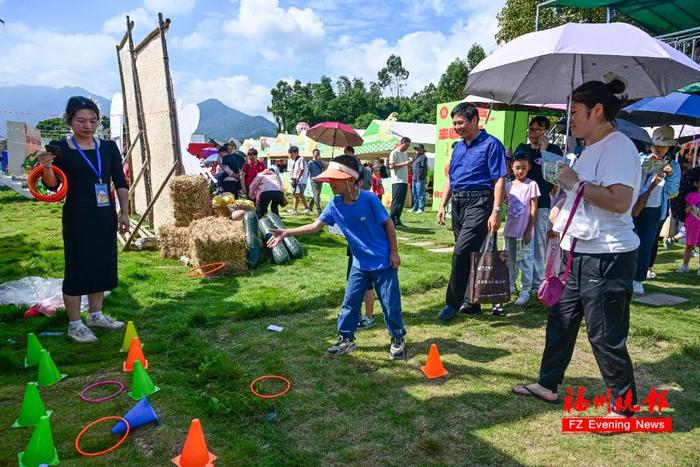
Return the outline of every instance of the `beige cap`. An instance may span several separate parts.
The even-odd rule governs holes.
[[[669,147],[674,146],[678,143],[676,142],[674,129],[668,125],[664,125],[655,129],[652,134],[652,144],[656,146],[664,146]]]

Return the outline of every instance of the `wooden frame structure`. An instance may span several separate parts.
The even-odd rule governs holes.
[[[130,188],[129,199],[131,212],[136,212],[135,195],[141,181],[145,194],[146,208],[136,219],[131,221],[132,230],[129,235],[118,235],[123,251],[130,249],[137,238],[154,237],[153,229],[154,223],[154,207],[173,174],[179,175],[184,172],[181,157],[177,114],[169,64],[166,36],[170,23],[170,19],[163,19],[163,14],[158,13],[158,27],[145,37],[138,45],[134,46],[132,33],[135,23],[126,16],[126,31],[120,43],[116,46],[123,100],[125,133],[124,131],[125,150],[123,160],[133,167],[133,150],[138,144],[140,151],[140,168],[137,174],[130,173]],[[154,167],[151,161],[151,153],[147,129],[137,63],[137,55],[155,39],[160,39],[163,55],[163,61],[165,76],[165,87],[167,94],[169,120],[174,158],[172,166],[154,192],[153,179]],[[134,95],[134,109],[130,109],[127,94],[124,65],[120,54],[125,47],[128,47],[133,89],[128,90]],[[129,110],[136,114],[136,135],[132,138],[129,119]]]

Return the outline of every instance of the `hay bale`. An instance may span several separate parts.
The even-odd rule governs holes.
[[[193,221],[190,227],[190,242],[191,258],[196,267],[217,262],[225,262],[225,267],[221,270],[221,274],[238,274],[247,271],[247,246],[242,222],[222,217],[207,217]]]
[[[229,203],[229,207],[233,210],[251,211],[255,211],[255,205],[253,201],[249,200],[237,200],[230,204]]]
[[[170,194],[173,207],[173,216],[175,220],[175,226],[180,227],[186,227],[190,225],[192,221],[212,215],[211,197],[209,190],[209,183],[206,178],[199,176],[188,176],[187,175],[173,177],[169,184]]]
[[[183,256],[190,256],[190,234],[189,227],[178,227],[174,225],[163,225],[158,230],[158,246],[161,257],[175,259],[179,259]]]

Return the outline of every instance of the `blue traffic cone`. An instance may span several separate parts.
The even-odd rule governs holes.
[[[153,408],[144,396],[124,417],[129,424],[130,430],[140,426],[154,422],[159,425],[159,419]],[[126,426],[123,421],[119,421],[111,430],[113,434],[123,434],[126,430]]]

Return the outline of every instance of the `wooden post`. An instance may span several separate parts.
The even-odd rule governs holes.
[[[126,251],[129,247],[141,226],[147,215],[149,215],[152,211],[153,207],[173,174],[176,170],[179,163],[176,161],[173,165],[168,174],[159,188],[154,197],[147,207],[145,211],[137,223],[132,232],[130,236],[124,245],[121,251]]]
[[[171,127],[174,161],[178,163],[176,174],[181,176],[184,172],[182,161],[179,133],[179,129],[176,106],[169,65],[169,59],[165,34],[170,24],[170,19],[163,20],[163,14],[158,13],[160,37],[163,51],[163,55],[166,83],[166,88],[168,96],[169,106],[169,112]]]

